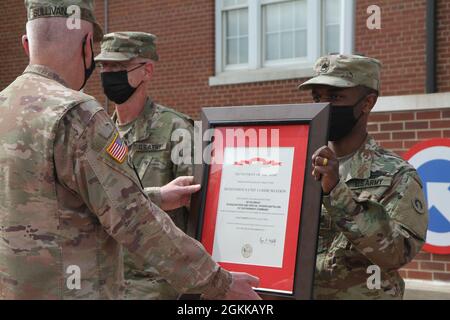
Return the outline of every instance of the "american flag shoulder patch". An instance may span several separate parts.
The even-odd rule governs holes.
[[[121,164],[123,163],[126,158],[128,154],[128,148],[126,144],[121,140],[118,133],[117,132],[113,140],[106,150],[109,155],[114,159]]]

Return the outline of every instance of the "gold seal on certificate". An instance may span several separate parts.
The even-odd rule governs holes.
[[[246,258],[250,258],[253,252],[253,249],[251,245],[249,244],[247,244],[243,246],[241,252],[243,257]]]

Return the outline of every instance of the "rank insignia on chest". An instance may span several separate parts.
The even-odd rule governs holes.
[[[126,158],[128,154],[128,148],[125,143],[121,140],[118,134],[116,134],[116,135],[112,142],[108,147],[106,150],[109,155],[119,163],[123,163]]]

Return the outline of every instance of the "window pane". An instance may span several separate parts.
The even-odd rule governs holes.
[[[279,10],[278,6],[267,6],[266,10],[266,31],[270,33],[274,32],[278,32],[280,28],[280,19]]]
[[[281,34],[281,54],[280,58],[283,59],[288,59],[294,57],[294,39],[293,37],[294,33],[292,32],[284,32],[282,33]]]
[[[341,0],[325,0],[325,10],[326,24],[340,24],[340,20]]]
[[[336,53],[340,52],[340,39],[339,34],[340,36],[340,30],[339,25],[335,26],[327,26],[326,29],[326,42],[325,47],[326,45],[325,52],[327,54],[332,53]]]
[[[244,37],[239,39],[239,64],[248,63],[248,37]]]
[[[238,36],[238,29],[239,25],[238,24],[239,14],[239,10],[232,10],[234,11],[229,11],[226,13],[227,19],[226,26],[227,24],[227,37],[234,37]]]
[[[242,36],[248,35],[248,10],[246,9],[244,10],[239,10],[239,35]]]
[[[279,46],[280,48],[279,41],[279,34],[268,34],[266,38],[266,59],[269,60],[275,60],[279,59]]]
[[[230,39],[232,40],[227,40],[227,64],[238,64],[238,39]]]
[[[295,35],[295,53],[296,57],[306,57],[307,55],[307,32],[305,31],[297,31]]]
[[[324,31],[324,54],[335,53],[340,52],[340,34],[341,12],[341,0],[324,0],[324,18],[325,22]]]
[[[306,29],[307,27],[307,6],[306,1],[296,1],[295,4],[295,25],[296,29]]]
[[[306,56],[307,46],[306,38],[307,20],[307,0],[295,0],[265,5],[263,8],[264,12],[265,36],[265,60],[291,59]]]
[[[292,2],[287,2],[279,5],[280,6],[280,10],[281,30],[283,31],[288,30],[292,30],[294,27],[294,12],[295,14],[294,7],[294,3]]]
[[[226,51],[225,64],[228,65],[248,63],[248,8],[243,9],[229,10],[224,12],[225,18],[226,37],[225,42]]]

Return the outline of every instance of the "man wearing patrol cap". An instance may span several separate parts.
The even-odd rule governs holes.
[[[180,184],[192,184],[192,177],[182,177],[193,175],[193,161],[183,162],[186,157],[180,153],[184,149],[189,151],[188,158],[193,159],[193,122],[191,118],[170,108],[154,103],[147,93],[147,85],[153,77],[154,63],[159,60],[156,50],[156,37],[152,34],[141,32],[115,32],[104,36],[101,46],[101,52],[94,60],[100,65],[102,83],[106,96],[116,104],[113,119],[117,126],[121,137],[125,142],[130,150],[128,160],[131,166],[135,167],[144,188],[154,203],[169,202],[162,186],[177,178]],[[129,299],[175,299],[180,295],[152,268],[145,270],[140,269],[132,258],[126,252],[125,257],[125,270],[126,286],[125,297]],[[175,209],[167,212],[179,228],[186,232],[187,226],[188,211],[185,207],[179,208],[173,207],[162,207],[166,210]],[[179,149],[178,142],[172,141],[174,134],[180,133],[188,147]]]
[[[79,14],[79,19],[93,23],[94,33],[94,41],[99,42],[103,36],[103,31],[101,27],[94,17],[94,1],[76,0],[71,1],[57,0],[45,0],[41,1],[35,0],[25,0],[25,5],[27,8],[27,14],[28,22],[43,17],[60,17],[67,18],[71,17],[74,18],[74,14]]]
[[[380,86],[380,63],[376,59],[355,55],[337,55],[324,56],[318,60],[315,66],[317,76],[300,85],[300,89],[311,89],[314,102],[330,102],[331,112],[329,135],[329,144],[318,149],[314,154],[312,160],[312,175],[320,181],[324,193],[317,256],[314,295],[316,299],[402,299],[404,291],[404,283],[397,270],[410,262],[419,251],[424,243],[427,227],[428,215],[420,179],[415,169],[397,155],[380,147],[367,132],[368,117],[377,100]]]
[[[0,299],[116,299],[122,297],[123,285],[122,245],[145,264],[153,266],[180,292],[202,293],[207,298],[259,298],[250,287],[257,286],[257,279],[245,274],[230,273],[220,268],[199,244],[179,230],[168,216],[150,201],[140,186],[137,177],[126,161],[128,150],[106,112],[92,97],[78,91],[86,82],[94,67],[92,41],[99,38],[95,35],[96,24],[93,14],[93,1],[55,0],[26,0],[25,4],[28,10],[27,35],[22,38],[31,63],[22,75],[0,93],[0,231],[1,235],[0,258]],[[90,14],[81,14],[80,28],[71,29],[67,27],[67,18],[63,13],[76,4]]]

